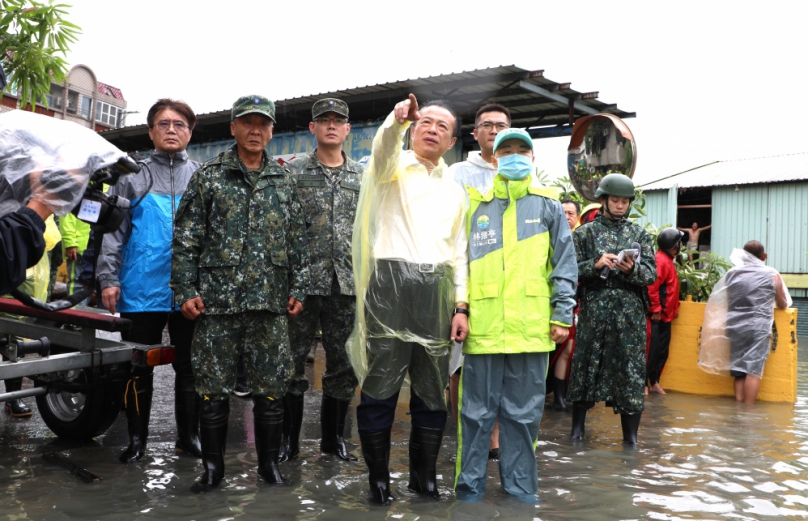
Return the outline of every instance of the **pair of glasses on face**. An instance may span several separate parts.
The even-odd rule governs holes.
[[[188,129],[188,125],[184,122],[180,121],[160,120],[155,125],[162,131],[167,131],[173,125],[174,130],[178,132],[184,131]]]
[[[491,131],[492,129],[496,128],[497,131],[502,131],[510,127],[507,123],[495,123],[488,121],[486,121],[475,127],[479,130]]]
[[[323,125],[327,125],[342,126],[348,122],[347,118],[331,118],[319,117],[314,119],[315,123]]]

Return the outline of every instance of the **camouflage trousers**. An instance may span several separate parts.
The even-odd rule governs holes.
[[[228,398],[236,383],[236,366],[240,352],[243,352],[243,362],[248,386],[252,389],[253,395],[278,399],[286,393],[292,372],[292,358],[289,346],[287,316],[265,311],[249,311],[243,313],[224,315],[211,315],[203,314],[197,319],[191,348],[193,369],[196,381],[197,393],[212,400],[222,400]]]
[[[322,296],[310,295],[306,297],[303,311],[299,316],[289,319],[289,334],[291,344],[294,370],[288,392],[295,395],[301,395],[311,386],[305,374],[306,358],[314,342],[318,321],[322,329],[322,342],[326,357],[326,370],[322,377],[323,394],[342,401],[349,400],[355,396],[355,390],[358,382],[344,346],[353,328],[356,297],[345,295]]]
[[[644,411],[644,388],[646,380],[646,319],[642,300],[634,293],[621,289],[600,289],[587,292],[579,311],[575,340],[575,349],[571,363],[570,381],[566,397],[567,402],[595,402],[604,401],[617,412],[632,414]]]

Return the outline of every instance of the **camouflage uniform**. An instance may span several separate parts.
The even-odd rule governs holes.
[[[250,171],[242,163],[235,146],[202,166],[191,179],[177,211],[173,244],[172,287],[179,302],[185,302],[197,296],[202,298],[205,309],[198,322],[192,346],[193,362],[197,392],[212,399],[226,399],[235,384],[235,366],[239,347],[243,345],[245,366],[254,395],[280,398],[287,389],[292,364],[286,328],[286,308],[289,296],[304,302],[309,282],[309,257],[305,232],[305,220],[290,173],[265,153],[260,170]]]
[[[657,277],[652,237],[640,227],[625,219],[615,221],[601,214],[594,221],[576,229],[573,236],[578,264],[579,289],[581,297],[567,400],[573,402],[592,402],[605,401],[619,413],[634,414],[643,412],[646,360],[646,328],[645,305],[641,291]],[[633,241],[641,244],[641,253],[631,276],[615,270],[604,283],[594,266],[595,262],[605,253],[618,253],[622,250],[631,248]]]
[[[353,327],[355,308],[351,239],[363,167],[343,154],[344,164],[338,167],[326,167],[317,159],[316,150],[286,164],[292,174],[305,215],[311,263],[311,281],[303,313],[289,321],[289,331],[294,361],[294,373],[288,392],[301,396],[310,386],[305,374],[305,360],[313,342],[318,321],[322,328],[323,345],[326,355],[326,371],[322,377],[323,393],[339,400],[350,400],[354,395],[358,383],[345,349],[345,343]]]

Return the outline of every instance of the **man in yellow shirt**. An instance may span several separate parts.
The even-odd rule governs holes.
[[[357,408],[358,427],[364,458],[368,466],[371,494],[381,504],[393,501],[388,465],[391,433],[399,391],[408,371],[411,378],[410,490],[438,498],[435,466],[447,417],[446,389],[452,340],[463,341],[467,332],[467,241],[464,225],[466,195],[448,172],[442,156],[455,144],[461,121],[446,102],[432,101],[420,109],[413,94],[408,99],[397,104],[375,136],[370,161],[363,179],[353,237],[353,254],[357,301],[357,323],[348,343],[352,363],[362,384],[361,404]],[[413,150],[402,151],[405,133],[409,128]]]

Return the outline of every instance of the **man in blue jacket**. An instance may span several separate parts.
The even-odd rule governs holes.
[[[175,215],[187,183],[200,164],[189,159],[185,150],[196,122],[196,115],[185,102],[161,98],[150,108],[147,118],[149,134],[156,148],[141,165],[141,173],[136,176],[127,176],[109,190],[109,195],[120,195],[133,202],[129,216],[116,232],[105,235],[97,268],[103,306],[112,313],[120,311],[122,317],[132,320],[133,326],[123,339],[149,345],[161,343],[163,330],[167,322],[171,343],[176,347],[175,370],[175,411],[178,437],[175,448],[200,458],[199,423],[200,399],[196,393],[190,353],[194,322],[183,317],[169,285],[171,265],[171,248]],[[153,389],[153,368],[132,367],[131,376],[126,385],[125,402],[130,443],[119,459],[124,463],[139,460],[145,451]]]

